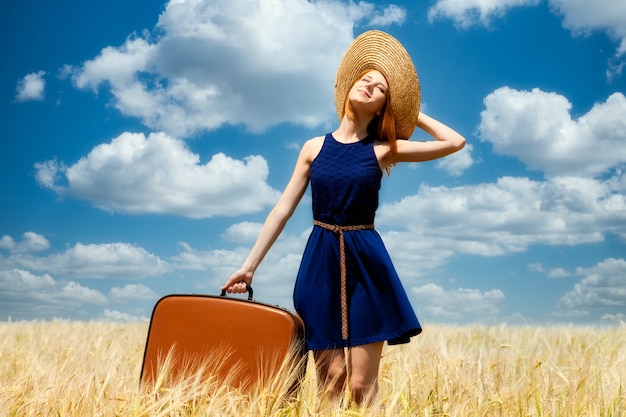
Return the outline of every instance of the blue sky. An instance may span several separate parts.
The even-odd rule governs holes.
[[[422,324],[444,323],[609,325],[626,321],[626,1],[533,0],[364,2],[283,0],[61,1],[53,2],[26,0],[0,5],[2,52],[0,92],[0,320],[65,319],[134,321],[147,319],[156,300],[169,293],[217,294],[219,286],[243,261],[264,219],[287,182],[302,143],[337,127],[332,88],[336,68],[348,44],[363,31],[380,28],[399,38],[413,58],[421,81],[422,110],[454,127],[468,139],[464,151],[439,161],[398,166],[385,178],[376,222]],[[257,300],[292,308],[291,293],[301,254],[311,226],[309,193],[256,273],[254,286]],[[426,139],[418,130],[413,139]]]

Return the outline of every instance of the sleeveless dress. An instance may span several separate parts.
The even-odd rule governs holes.
[[[345,266],[345,286],[347,310],[347,336],[342,331],[342,316],[340,240],[337,232],[315,224],[305,248],[294,288],[294,307],[305,323],[307,350],[323,350],[386,341],[390,344],[408,343],[410,337],[421,333],[421,327],[381,238],[375,229],[343,231]],[[336,141],[332,134],[327,134],[321,150],[310,166],[310,179],[314,220],[328,225],[345,226],[373,225],[381,183],[382,175],[374,150],[374,141],[368,137],[356,143],[344,144]]]

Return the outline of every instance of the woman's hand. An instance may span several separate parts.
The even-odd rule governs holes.
[[[250,286],[252,282],[253,274],[252,272],[247,271],[240,269],[233,274],[220,289],[225,290],[229,293],[243,293],[247,292],[247,286]]]

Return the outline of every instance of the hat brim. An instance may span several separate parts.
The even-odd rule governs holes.
[[[420,89],[418,76],[414,65],[407,51],[398,40],[385,32],[374,30],[363,33],[354,40],[347,50],[338,68],[335,81],[335,103],[339,120],[343,120],[344,112],[344,101],[349,90],[362,72],[368,70],[376,70],[382,73],[389,84],[392,110],[395,118],[396,134],[397,138],[408,139],[412,134],[417,124],[420,106]]]

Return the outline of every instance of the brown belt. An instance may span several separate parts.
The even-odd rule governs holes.
[[[374,224],[366,225],[359,225],[341,226],[328,224],[317,220],[314,220],[313,224],[322,228],[332,231],[339,236],[340,269],[341,277],[341,309],[342,331],[342,336],[343,340],[348,340],[348,314],[347,301],[346,278],[347,274],[346,269],[345,252],[344,231],[352,231],[374,229]]]

